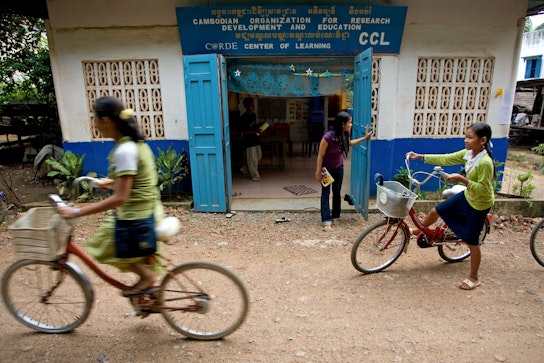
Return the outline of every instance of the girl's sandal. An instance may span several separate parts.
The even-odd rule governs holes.
[[[481,283],[480,281],[476,281],[474,282],[467,278],[460,283],[458,285],[459,288],[463,290],[472,290],[481,285]]]

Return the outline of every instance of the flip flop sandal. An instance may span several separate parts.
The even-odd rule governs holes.
[[[467,278],[468,279],[463,280],[458,286],[460,289],[465,290],[472,290],[481,285],[481,282],[479,281],[474,282]]]

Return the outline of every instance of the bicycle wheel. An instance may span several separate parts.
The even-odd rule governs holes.
[[[6,219],[8,211],[8,207],[6,202],[4,198],[4,195],[1,191],[0,194],[0,225]]]
[[[354,267],[359,271],[365,273],[371,273],[378,272],[388,267],[398,259],[404,250],[405,246],[409,239],[409,233],[407,229],[397,224],[391,224],[385,219],[374,224],[369,227],[359,235],[352,248],[351,255],[351,260]]]
[[[452,241],[438,246],[438,252],[441,258],[446,261],[452,263],[458,262],[464,260],[470,256],[470,250],[467,244],[463,242]],[[479,240],[481,245],[484,241],[490,228],[489,220],[486,218],[484,225],[480,233]],[[448,228],[445,233],[448,234],[454,235],[452,231]]]
[[[53,262],[30,260],[19,260],[10,266],[3,275],[2,282],[2,297],[8,310],[15,319],[30,328],[45,333],[64,333],[73,330],[86,320],[90,312],[94,298],[90,283],[77,266],[67,262],[60,270],[60,264]]]
[[[535,227],[531,233],[530,238],[530,249],[532,254],[535,259],[540,265],[544,267],[544,217]]]
[[[173,329],[188,337],[199,340],[211,340],[223,338],[236,330],[243,322],[247,314],[249,301],[248,294],[242,282],[234,273],[222,266],[209,262],[190,262],[178,266],[165,276],[161,284],[159,304],[169,308],[161,310],[162,315]]]

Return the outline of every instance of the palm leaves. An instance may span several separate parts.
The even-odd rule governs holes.
[[[189,173],[189,169],[186,152],[182,151],[179,155],[170,145],[166,152],[158,148],[158,155],[155,160],[159,181],[159,187],[162,192],[165,188],[168,196],[171,200],[173,188],[175,184],[182,181]]]
[[[70,151],[66,151],[60,161],[58,161],[51,157],[45,161],[52,170],[47,175],[54,178],[54,182],[58,191],[61,196],[72,197],[77,197],[77,195],[73,195],[72,186],[73,181],[81,174],[85,157],[85,155],[77,155]],[[82,199],[84,200],[89,199],[92,195],[92,188],[88,181],[86,186],[82,181],[82,186],[84,193],[80,195],[78,199]]]

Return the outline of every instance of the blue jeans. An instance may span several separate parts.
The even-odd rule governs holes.
[[[341,206],[341,195],[340,197],[344,173],[344,169],[342,165],[341,167],[337,168],[327,168],[327,169],[335,181],[332,184],[326,187],[322,186],[321,197],[321,218],[323,226],[332,225],[332,220],[340,218]],[[331,189],[332,187],[332,214],[329,202]]]

